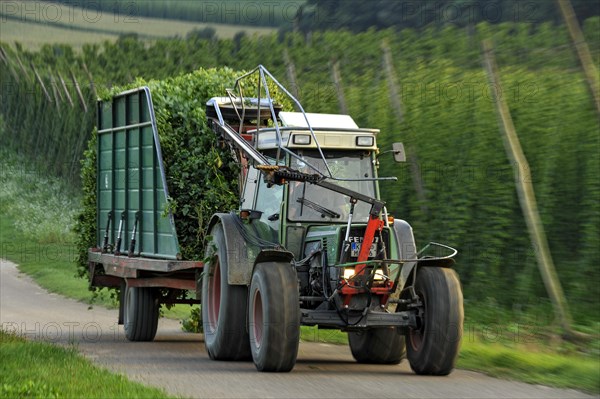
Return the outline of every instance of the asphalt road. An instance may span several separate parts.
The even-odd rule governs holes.
[[[160,319],[158,334],[153,343],[132,343],[125,340],[122,327],[117,325],[117,311],[96,307],[88,310],[88,305],[50,293],[40,288],[27,276],[19,272],[15,264],[0,260],[0,323],[5,331],[15,331],[30,338],[65,344],[75,344],[83,354],[97,363],[113,371],[122,373],[134,380],[165,389],[170,393],[187,397],[232,398],[516,398],[572,398],[591,397],[577,391],[552,388],[492,378],[476,372],[456,370],[448,377],[426,377],[413,374],[406,361],[396,366],[360,365],[355,362],[346,346],[301,342],[297,365],[291,373],[258,373],[251,362],[216,362],[209,359],[204,349],[201,334],[182,333],[178,321]]]

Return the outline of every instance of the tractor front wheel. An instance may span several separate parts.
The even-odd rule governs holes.
[[[459,351],[463,326],[463,296],[457,273],[451,269],[436,267],[421,267],[418,271],[415,286],[415,290],[422,304],[419,308],[418,327],[413,329],[409,329],[407,336],[407,357],[414,372],[418,374],[431,375],[447,375],[453,370]]]
[[[258,371],[288,372],[294,367],[298,352],[300,329],[300,315],[298,287],[296,272],[289,263],[277,262],[266,262],[256,265],[250,286],[248,310],[250,343],[253,360]]]

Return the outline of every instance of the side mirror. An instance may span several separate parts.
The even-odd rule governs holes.
[[[393,143],[392,150],[392,151],[394,155],[394,161],[398,163],[402,162],[406,162],[406,155],[403,143],[399,142]]]

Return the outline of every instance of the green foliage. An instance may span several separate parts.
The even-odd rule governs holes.
[[[86,275],[88,262],[87,263],[88,249],[94,247],[97,228],[96,224],[97,194],[97,178],[96,174],[97,164],[97,153],[96,149],[97,141],[97,130],[95,127],[92,131],[90,140],[81,160],[81,174],[82,198],[80,210],[76,217],[73,230],[75,234],[75,245],[77,249],[77,256],[78,274],[82,277]]]
[[[296,23],[303,31],[349,29],[355,32],[360,32],[372,28],[382,29],[393,27],[397,29],[414,28],[422,29],[432,25],[440,27],[450,25],[463,27],[483,22],[493,23],[516,22],[523,22],[539,24],[545,22],[558,22],[562,20],[560,11],[555,2],[549,1],[525,2],[518,0],[482,0],[474,3],[462,0],[422,0],[417,2],[410,0],[382,1],[340,0],[307,0],[298,14]],[[571,0],[576,14],[582,22],[585,18],[600,14],[600,8],[597,3],[587,0]]]
[[[153,99],[171,202],[171,209],[174,215],[183,259],[202,259],[204,230],[212,214],[216,212],[235,208],[237,204],[237,166],[226,149],[219,147],[215,134],[208,127],[204,109],[206,101],[212,97],[222,95],[227,87],[232,87],[236,75],[233,70],[225,68],[218,70],[199,70],[188,75],[149,84]]]
[[[0,396],[7,398],[42,398],[57,399],[61,396],[55,388],[50,388],[45,384],[39,384],[31,380],[27,380],[19,384],[2,384],[0,387]]]
[[[189,317],[181,321],[183,331],[188,332],[195,333],[199,333],[203,332],[203,326],[201,316],[200,307],[195,306],[190,312]]]

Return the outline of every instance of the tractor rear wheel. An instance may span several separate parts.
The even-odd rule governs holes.
[[[298,352],[300,329],[300,315],[298,285],[296,273],[289,263],[277,262],[266,262],[256,265],[251,282],[248,308],[250,343],[253,360],[258,371],[288,372],[294,367]]]
[[[389,328],[380,328],[348,333],[349,345],[353,356],[357,362],[371,364],[399,364],[405,355],[406,351],[405,344],[405,339],[403,335],[399,333],[394,326]]]
[[[214,254],[210,262],[206,264],[206,268],[202,283],[202,315],[205,346],[210,358],[214,360],[248,360],[250,357],[249,340],[246,328],[247,286],[228,285],[228,266],[226,245],[224,232],[221,224],[217,224],[210,233],[213,238],[212,244],[214,248]]]
[[[152,288],[142,287],[125,287],[125,292],[123,297],[124,301],[123,305],[124,315],[124,329],[126,338],[130,341],[152,341],[156,335],[159,315],[159,304],[155,292]]]
[[[409,329],[407,336],[407,357],[414,372],[418,374],[433,375],[447,375],[453,370],[459,351],[463,327],[463,296],[457,273],[451,269],[436,267],[421,267],[418,271],[415,286],[415,290],[422,303],[418,320],[418,328]]]

